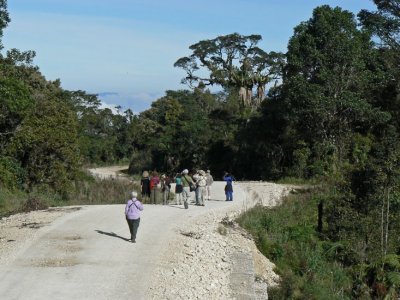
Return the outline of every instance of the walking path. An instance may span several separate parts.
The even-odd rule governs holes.
[[[31,221],[28,214],[0,220],[0,257],[0,299],[6,299],[162,299],[266,299],[266,283],[273,284],[277,281],[277,276],[273,274],[271,264],[256,251],[253,241],[240,230],[229,225],[234,216],[252,205],[247,195],[255,192],[256,183],[235,185],[234,202],[224,202],[223,182],[215,182],[213,186],[213,200],[207,201],[205,207],[191,205],[187,210],[175,205],[146,205],[143,211],[136,244],[128,243],[129,233],[124,216],[124,205],[83,206],[79,209],[72,209],[51,223]],[[7,235],[7,228],[15,228],[11,220],[17,220],[22,223],[38,224],[37,228],[20,227],[32,233],[29,237],[21,238],[21,243]],[[243,261],[243,257],[253,257],[254,272],[244,271],[249,276],[244,281],[235,265],[238,260]],[[278,198],[288,189],[282,186],[269,184],[274,190],[274,197]],[[261,288],[257,288],[257,283],[252,284],[251,277],[255,274],[262,279]],[[12,253],[3,245],[14,244]],[[219,222],[224,219],[228,227]],[[258,202],[262,197],[252,197]],[[43,211],[50,214],[55,212]]]

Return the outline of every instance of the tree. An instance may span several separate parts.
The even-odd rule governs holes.
[[[141,172],[145,169],[155,169],[159,171],[170,172],[180,171],[184,168],[204,168],[208,166],[208,152],[211,146],[215,132],[211,129],[210,120],[210,116],[217,108],[220,104],[216,101],[216,97],[207,91],[203,91],[196,88],[193,92],[188,90],[178,91],[167,91],[165,96],[152,103],[152,105],[150,109],[141,113],[137,119],[131,133],[133,137],[134,155],[131,161],[130,168],[130,172],[135,173]]]
[[[268,53],[256,46],[261,39],[261,35],[252,35],[244,36],[237,33],[227,35],[218,37],[214,39],[201,41],[188,47],[194,52],[188,57],[182,57],[175,62],[174,66],[179,67],[185,70],[187,75],[182,81],[192,87],[197,83],[199,87],[213,85],[218,85],[225,89],[236,88],[241,101],[244,106],[250,106],[253,96],[253,88],[256,87],[257,91],[255,99],[257,104],[265,98],[265,88],[266,84],[279,77],[283,61],[283,56],[281,53],[273,52]],[[195,74],[202,69],[206,69],[208,76],[204,77]]]
[[[77,140],[77,123],[76,116],[70,108],[57,99],[47,99],[44,101],[39,101],[34,108],[24,119],[21,124],[21,127],[15,135],[7,150],[8,154],[16,158],[21,162],[21,166],[26,170],[26,182],[31,189],[37,185],[43,185],[48,186],[59,192],[65,193],[69,189],[71,181],[75,176],[79,163],[79,154]]]
[[[392,48],[395,50],[399,50],[400,46],[400,0],[374,0],[374,2],[377,6],[378,10],[377,12],[370,12],[366,10],[362,10],[359,14],[359,17],[363,25],[370,30],[379,38],[382,43],[382,46]],[[397,56],[400,55],[397,51]]]
[[[376,89],[372,91],[376,104],[386,110],[391,112],[394,125],[400,130],[400,0],[373,0],[377,6],[378,11],[372,12],[363,9],[358,15],[365,29],[371,32],[375,37],[375,43],[379,57],[383,74],[376,76],[379,80],[376,85]]]
[[[2,41],[3,33],[4,28],[6,28],[8,24],[11,20],[8,13],[7,8],[7,1],[5,0],[0,0],[0,50],[3,49]]]
[[[306,142],[310,148],[315,165],[314,172],[321,173],[334,166],[333,161],[340,162],[345,161],[347,153],[346,143],[354,131],[365,133],[371,130],[377,121],[385,122],[389,117],[372,106],[366,94],[373,73],[368,67],[367,63],[371,56],[372,48],[369,34],[359,30],[353,14],[336,7],[322,6],[315,9],[312,18],[296,27],[293,37],[289,41],[287,60],[282,88],[282,93],[288,108],[292,127],[298,135],[298,139]],[[328,165],[319,165],[328,161]]]
[[[26,86],[20,81],[13,78],[0,78],[0,149],[3,150],[15,134],[19,127],[22,121],[29,111],[34,105],[33,101]]]

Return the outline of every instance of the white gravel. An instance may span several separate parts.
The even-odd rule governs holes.
[[[60,208],[52,208],[44,210],[34,211],[27,213],[19,213],[0,219],[0,265],[6,265],[12,261],[28,246],[29,242],[37,238],[38,235],[43,233],[43,230],[37,230],[43,227],[46,227],[57,219],[66,214],[81,209],[78,207],[62,207]]]
[[[226,209],[208,213],[190,222],[176,228],[177,233],[176,238],[167,244],[163,259],[165,263],[157,272],[157,283],[149,291],[150,299],[238,299],[231,281],[231,274],[235,265],[234,254],[238,252],[243,253],[253,259],[255,275],[253,288],[255,289],[256,299],[268,299],[267,290],[268,286],[276,286],[279,282],[279,276],[274,273],[274,264],[259,252],[252,238],[232,220],[242,212],[257,204],[268,206],[277,205],[282,197],[288,194],[292,187],[263,182],[243,182],[235,184],[246,192],[246,200],[242,203]]]

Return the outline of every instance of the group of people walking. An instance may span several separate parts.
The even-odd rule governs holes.
[[[189,203],[191,200],[191,192],[195,192],[195,204],[201,206],[205,206],[205,200],[211,200],[211,186],[213,182],[213,178],[209,170],[206,171],[200,170],[190,173],[187,168],[180,173],[178,173],[172,178],[164,173],[160,178],[156,171],[152,172],[151,177],[148,171],[143,172],[141,180],[141,191],[143,199],[148,198],[151,204],[157,204],[161,202],[161,197],[164,205],[169,204],[170,193],[171,189],[171,183],[175,182],[175,204],[181,205],[183,204],[187,209]]]
[[[189,169],[184,169],[181,173],[177,173],[174,177],[164,174],[160,177],[157,171],[153,171],[151,174],[147,171],[143,172],[141,180],[141,189],[142,199],[149,199],[149,203],[154,204],[158,204],[162,202],[162,204],[166,205],[170,203],[171,184],[175,182],[175,204],[187,206],[191,199],[191,192],[195,192],[195,197],[194,201],[195,205],[204,206],[205,204],[205,200],[211,200],[211,187],[214,181],[209,169],[208,171],[199,170],[189,173]],[[230,173],[225,172],[223,179],[226,183],[225,188],[226,201],[233,201],[233,182],[235,179]]]
[[[162,201],[164,205],[169,204],[169,198],[172,180],[175,182],[175,204],[182,205],[183,203],[185,209],[188,209],[191,198],[191,192],[195,192],[195,205],[201,206],[205,206],[205,200],[211,200],[211,187],[214,181],[213,177],[210,173],[210,170],[205,171],[201,170],[196,171],[190,174],[188,169],[184,169],[181,173],[177,173],[174,178],[172,178],[164,174],[160,178],[156,171],[152,172],[151,177],[148,171],[143,171],[141,182],[141,191],[142,199],[150,199],[150,204],[158,204],[158,200],[162,194]],[[140,213],[144,208],[142,202],[137,199],[137,192],[133,191],[130,198],[127,202],[125,208],[125,215],[131,236],[130,242],[135,243],[138,229],[140,222]],[[226,197],[226,201],[233,201],[233,183],[235,179],[230,173],[225,172],[223,179],[226,183],[224,188]]]

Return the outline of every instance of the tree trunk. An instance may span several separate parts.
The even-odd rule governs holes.
[[[265,86],[263,85],[259,85],[257,88],[257,95],[256,100],[257,98],[257,103],[258,105],[261,104],[261,103],[265,97]]]
[[[385,229],[384,222],[384,215],[385,199],[382,200],[381,213],[381,252],[382,258],[384,255],[384,227]]]
[[[320,233],[322,233],[323,227],[323,201],[321,200],[318,205],[318,218],[317,231]]]
[[[246,97],[246,105],[249,106],[251,105],[252,97],[252,88],[250,87],[247,88]]]
[[[247,96],[247,92],[245,87],[240,87],[239,92],[239,97],[240,103],[241,103],[244,105],[242,106],[246,106]]]
[[[387,253],[388,242],[389,232],[389,224],[390,206],[390,188],[387,193],[387,200],[386,217],[386,221],[385,236],[384,255],[388,254]]]

